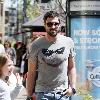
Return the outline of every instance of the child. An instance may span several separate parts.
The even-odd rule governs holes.
[[[21,76],[17,73],[16,72],[16,77],[13,73],[13,68],[14,70],[13,62],[7,54],[0,54],[0,100],[14,100],[21,90],[23,86],[22,85],[22,77],[19,77]]]

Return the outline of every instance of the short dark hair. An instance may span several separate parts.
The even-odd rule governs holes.
[[[45,23],[48,17],[50,17],[48,18],[54,17],[52,18],[57,17],[59,18],[59,23],[60,21],[59,14],[57,12],[53,11],[48,11],[44,16],[43,20],[44,20]]]

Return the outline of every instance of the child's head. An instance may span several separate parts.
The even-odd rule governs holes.
[[[5,41],[4,46],[6,48],[12,47],[11,46],[11,42],[9,41]]]
[[[0,54],[0,78],[8,76],[12,73],[13,69],[14,69],[13,62],[10,58],[10,56],[6,54]]]

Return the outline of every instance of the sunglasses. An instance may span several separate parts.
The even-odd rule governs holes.
[[[48,27],[52,27],[53,25],[58,26],[59,26],[59,23],[55,22],[48,22],[47,25]]]

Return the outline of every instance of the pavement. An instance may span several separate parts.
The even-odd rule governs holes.
[[[23,89],[19,94],[15,100],[26,100],[27,95],[26,90],[24,87]]]

